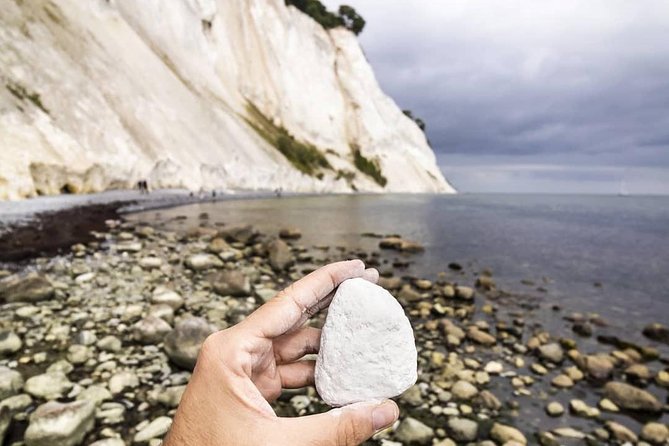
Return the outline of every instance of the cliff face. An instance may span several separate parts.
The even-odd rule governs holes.
[[[325,30],[312,19],[280,0],[65,0],[0,0],[0,200],[66,192],[89,192],[134,185],[140,179],[147,179],[152,187],[272,189],[278,187],[294,191],[364,191],[453,192],[441,174],[423,133],[380,89],[354,35],[343,29]]]

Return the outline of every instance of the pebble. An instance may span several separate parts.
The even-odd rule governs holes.
[[[24,382],[23,376],[17,371],[4,366],[0,366],[0,401],[11,396],[15,395],[23,388]]]
[[[473,441],[477,438],[478,430],[478,425],[475,421],[465,418],[450,418],[447,423],[448,431],[451,436],[455,441],[468,442]]]
[[[163,437],[168,431],[172,423],[172,418],[165,416],[161,416],[151,421],[148,425],[147,425],[136,433],[133,439],[133,443],[145,443],[152,439]]]
[[[551,382],[552,385],[559,388],[568,388],[573,387],[574,383],[571,378],[570,379],[568,375],[560,374],[553,378]]]
[[[557,417],[562,415],[565,411],[563,405],[558,402],[554,401],[552,402],[551,402],[546,406],[546,410],[547,414],[553,417]]]
[[[17,334],[12,331],[5,330],[0,332],[0,357],[4,356],[8,356],[13,354],[20,350],[23,344],[22,340]]]
[[[543,359],[553,363],[559,363],[563,361],[564,356],[564,352],[562,348],[559,344],[555,343],[551,343],[540,346],[538,349],[539,356]]]
[[[526,437],[517,429],[511,426],[506,425],[499,423],[494,423],[490,432],[491,438],[500,444],[504,445],[509,442],[513,442],[522,445],[526,445],[527,441]]]
[[[461,400],[469,400],[478,394],[478,390],[475,386],[468,382],[463,380],[459,380],[451,387],[451,392],[456,399]]]
[[[643,426],[640,434],[640,438],[653,444],[663,444],[669,440],[669,428],[664,424],[656,422],[649,422]]]
[[[417,419],[411,417],[407,417],[401,421],[395,432],[395,437],[406,445],[431,445],[434,434],[434,430]]]

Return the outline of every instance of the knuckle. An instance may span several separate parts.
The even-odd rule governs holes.
[[[354,446],[364,439],[362,426],[354,418],[348,417],[342,417],[339,423],[337,433],[337,446]]]

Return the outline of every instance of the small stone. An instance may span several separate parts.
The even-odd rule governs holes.
[[[490,433],[491,438],[500,444],[505,444],[508,442],[514,442],[523,445],[527,445],[527,440],[521,431],[513,427],[501,424],[502,423],[494,423]]]
[[[502,405],[498,398],[491,392],[487,390],[484,390],[479,393],[478,397],[477,397],[483,406],[490,410],[496,411],[500,409]]]
[[[87,401],[79,401],[68,403],[62,403],[51,401],[38,407],[30,417],[30,422],[24,436],[25,446],[73,446],[80,445],[87,433],[93,429],[95,418],[95,406],[93,402]]]
[[[605,424],[606,428],[610,431],[614,438],[621,442],[627,442],[636,443],[638,440],[637,435],[627,427],[619,423],[612,421],[607,421]]]
[[[84,345],[73,344],[69,347],[66,358],[72,364],[77,365],[85,363],[92,355],[90,348]]]
[[[144,443],[155,438],[160,438],[166,434],[171,426],[172,422],[172,418],[165,416],[160,416],[152,421],[135,435],[133,439],[133,443]]]
[[[578,399],[574,399],[570,401],[570,411],[574,414],[583,417],[592,418],[597,418],[600,414],[599,410],[596,408],[588,406],[584,401]]]
[[[609,399],[618,406],[624,409],[637,411],[654,412],[660,412],[662,409],[662,404],[658,401],[654,395],[644,390],[625,383],[617,382],[609,382],[604,387],[604,396]]]
[[[574,384],[572,380],[567,375],[561,374],[555,377],[551,382],[552,385],[559,388],[569,388],[573,386]]]
[[[338,288],[330,305],[325,323],[322,330],[320,348],[315,367],[315,381],[319,394],[328,405],[339,406],[366,400],[387,398],[399,395],[415,383],[417,376],[417,354],[411,325],[399,303],[388,291],[361,278],[345,280]]]
[[[659,323],[654,323],[646,326],[643,330],[643,334],[647,337],[652,340],[669,344],[669,327]]]
[[[546,407],[546,410],[547,414],[553,417],[557,417],[562,415],[563,414],[565,410],[563,406],[559,402],[555,401],[552,401],[554,402],[550,402]]]
[[[494,361],[490,361],[485,365],[484,370],[486,372],[490,374],[499,374],[503,372],[503,365],[499,362]]]
[[[172,290],[160,287],[155,290],[154,291],[150,301],[154,304],[162,304],[167,305],[174,310],[178,309],[184,305],[184,300],[181,295],[176,292]]]
[[[106,387],[99,385],[93,385],[80,392],[75,399],[80,400],[85,400],[92,401],[97,407],[103,402],[109,400],[113,397],[111,393]]]
[[[457,441],[468,442],[476,440],[478,433],[478,424],[474,421],[464,418],[452,418],[447,421],[448,430],[452,438]]]
[[[614,366],[611,358],[606,355],[589,355],[577,360],[577,362],[581,368],[585,370],[588,375],[596,380],[603,380],[608,378],[612,373]]]
[[[122,344],[121,340],[116,337],[112,335],[108,335],[99,340],[96,345],[99,349],[104,351],[111,352],[119,352],[122,348]]]
[[[160,268],[163,264],[163,260],[161,258],[155,257],[144,257],[139,260],[139,264],[143,269],[147,269],[148,270]]]
[[[407,389],[400,397],[400,401],[401,401],[412,406],[419,406],[423,403],[421,390],[419,386],[415,384]]]
[[[4,399],[17,394],[22,389],[24,384],[24,380],[20,372],[0,365],[0,401],[4,400]]]
[[[428,426],[414,418],[410,417],[407,417],[401,421],[395,433],[395,437],[403,443],[409,445],[430,445],[434,436],[434,430]]]
[[[653,444],[664,444],[669,438],[669,430],[666,425],[656,422],[647,422],[642,429],[640,435],[641,438]]]
[[[156,344],[162,341],[168,333],[172,332],[172,328],[165,320],[152,316],[147,316],[134,324],[133,329],[134,339],[139,342],[145,344]]]
[[[197,254],[190,257],[186,260],[185,265],[189,268],[195,271],[201,271],[213,268],[219,268],[223,266],[223,261],[218,257],[212,254],[206,253],[200,253],[202,254]]]
[[[297,240],[298,239],[302,237],[302,233],[301,233],[300,229],[293,227],[289,227],[285,228],[282,228],[279,232],[279,237],[283,239]]]
[[[486,332],[485,332],[474,326],[469,328],[467,332],[467,337],[477,343],[486,346],[490,346],[495,345],[496,341],[495,337]]]
[[[458,299],[467,300],[473,300],[474,298],[475,292],[473,288],[464,286],[456,286],[455,288],[455,292],[456,296]]]
[[[64,373],[60,372],[48,372],[44,374],[34,376],[26,380],[24,387],[25,392],[35,397],[47,399],[47,400],[59,398],[71,389],[73,385]]]
[[[607,398],[604,398],[599,401],[599,407],[603,410],[611,412],[619,412],[619,408],[612,401]]]
[[[226,270],[214,276],[211,280],[214,290],[219,294],[224,296],[228,295],[233,296],[248,296],[251,291],[251,287],[249,279],[245,274],[237,270]]]
[[[209,324],[205,319],[192,317],[178,322],[173,330],[165,337],[164,344],[165,351],[172,362],[179,366],[189,370],[193,369],[203,342],[208,336],[216,331],[216,328]]]
[[[281,239],[274,239],[267,247],[269,262],[273,269],[279,271],[285,270],[294,263],[294,257],[290,249],[290,246]]]
[[[156,395],[155,400],[159,403],[169,408],[174,408],[178,406],[185,390],[187,386],[183,385],[178,386],[174,386],[168,387],[164,389],[159,389]]]
[[[552,433],[559,437],[569,438],[574,439],[582,439],[586,438],[586,434],[578,430],[571,427],[563,427],[559,428],[552,429]]]
[[[12,331],[3,330],[5,331],[0,331],[0,357],[4,356],[8,356],[13,354],[20,350],[23,344],[21,338]]]
[[[540,346],[538,349],[539,354],[542,359],[549,361],[553,363],[561,363],[564,357],[564,353],[562,348],[559,344],[555,343],[550,343]]]
[[[128,389],[134,388],[139,386],[139,380],[137,376],[134,372],[130,371],[120,371],[111,376],[109,380],[109,389],[112,394],[115,395],[119,394],[125,390]]]
[[[650,380],[653,376],[649,369],[646,365],[642,364],[632,364],[623,372],[628,376],[637,380],[641,380],[643,381]]]
[[[478,389],[470,383],[463,380],[459,380],[451,387],[451,392],[456,399],[463,400],[469,400],[478,394]]]

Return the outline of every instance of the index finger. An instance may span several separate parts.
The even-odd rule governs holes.
[[[243,323],[246,327],[256,331],[263,337],[272,338],[285,333],[296,326],[299,322],[304,320],[304,316],[312,316],[318,309],[318,303],[329,295],[343,281],[351,278],[362,277],[365,270],[365,264],[360,260],[351,260],[329,264],[314,271],[281,291],[273,298],[249,316]]]

